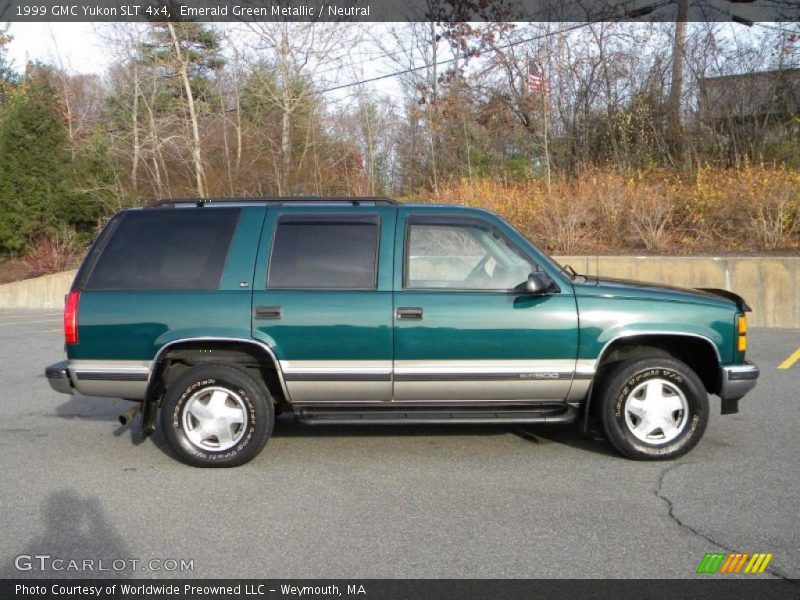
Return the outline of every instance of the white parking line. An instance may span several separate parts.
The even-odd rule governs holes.
[[[29,324],[44,323],[51,323],[60,321],[60,319],[48,319],[44,320],[23,321],[9,322],[4,322],[0,323],[0,326],[9,325]]]

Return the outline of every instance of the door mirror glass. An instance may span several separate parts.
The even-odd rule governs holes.
[[[555,283],[549,275],[543,271],[533,271],[528,276],[526,287],[528,292],[539,295],[547,293],[553,290]]]

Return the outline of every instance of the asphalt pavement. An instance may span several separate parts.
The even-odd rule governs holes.
[[[45,366],[64,358],[59,312],[0,311],[0,529],[3,533],[0,567],[1,577],[144,577],[527,578],[531,577],[692,578],[706,552],[773,552],[766,577],[800,578],[800,361],[784,370],[777,367],[800,347],[800,330],[751,330],[749,357],[762,367],[762,379],[735,416],[719,416],[719,400],[712,396],[712,418],[702,442],[684,458],[666,463],[635,462],[621,458],[598,436],[585,439],[573,427],[425,426],[303,426],[282,415],[264,452],[251,463],[231,470],[203,470],[185,466],[170,456],[159,433],[144,441],[116,419],[130,404],[121,400],[61,395],[52,391],[42,373]],[[90,570],[68,561],[94,560]]]

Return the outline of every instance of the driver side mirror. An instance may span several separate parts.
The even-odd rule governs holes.
[[[526,288],[529,293],[537,295],[541,295],[553,290],[556,287],[555,282],[548,274],[543,271],[534,271],[529,274],[526,285]]]

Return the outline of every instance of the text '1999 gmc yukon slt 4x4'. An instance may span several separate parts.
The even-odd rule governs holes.
[[[52,387],[60,392],[136,400],[129,419],[141,408],[143,435],[153,432],[159,408],[162,431],[175,456],[196,466],[234,466],[250,461],[266,444],[278,412],[293,411],[299,421],[316,424],[457,423],[583,423],[592,412],[612,444],[625,456],[638,459],[667,459],[683,455],[700,440],[709,419],[708,393],[721,396],[722,414],[738,412],[738,400],[754,386],[760,370],[745,360],[747,305],[738,295],[722,290],[687,290],[626,281],[587,278],[555,263],[494,213],[461,206],[406,205],[378,198],[276,198],[168,202],[115,215],[94,242],[67,297],[64,317],[67,360],[45,369]]]

